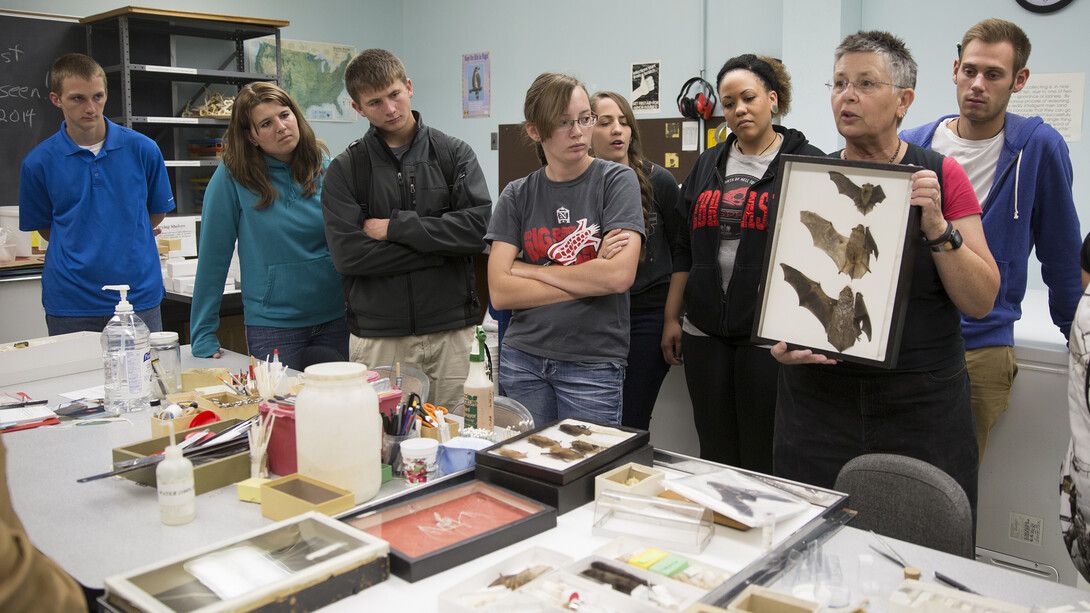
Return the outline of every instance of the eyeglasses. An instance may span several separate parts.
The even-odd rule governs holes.
[[[847,90],[849,86],[853,87],[858,94],[867,95],[874,93],[880,85],[886,85],[897,88],[906,88],[906,87],[890,83],[867,79],[862,79],[858,81],[836,80],[830,83],[825,84],[833,93],[840,94]]]
[[[582,129],[589,128],[597,122],[598,116],[592,113],[592,114],[580,117],[574,120],[562,120],[558,122],[558,130],[570,131],[573,126],[577,125]]]

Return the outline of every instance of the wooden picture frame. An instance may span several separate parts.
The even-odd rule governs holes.
[[[778,203],[772,212],[753,338],[759,344],[786,341],[791,349],[807,348],[831,358],[886,368],[895,368],[919,235],[919,209],[910,205],[911,177],[918,167],[803,156],[784,155],[781,159],[776,188]]]

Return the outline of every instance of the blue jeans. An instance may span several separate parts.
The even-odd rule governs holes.
[[[966,492],[976,519],[977,481],[977,442],[968,373],[963,363],[957,366],[929,372],[876,372],[867,375],[841,374],[834,365],[786,366],[780,369],[775,421],[774,450],[774,475],[832,489],[840,469],[855,456],[872,453],[887,453],[913,457],[934,465],[954,478]]]
[[[633,314],[630,318],[630,344],[623,389],[623,408],[622,425],[647,430],[649,426],[660,388],[671,366],[662,358],[661,341],[664,322],[664,314],[660,312],[640,315]]]
[[[46,314],[47,333],[51,336],[83,331],[102,332],[113,315],[99,316],[55,316]],[[150,309],[134,312],[148,327],[150,332],[162,332],[162,324],[160,308],[157,306]]]
[[[293,328],[284,328],[246,325],[246,336],[249,354],[258,359],[265,360],[277,349],[280,362],[290,368],[300,371],[311,364],[332,361],[344,361],[348,359],[349,334],[344,316],[318,325]]]
[[[504,346],[500,355],[499,378],[507,396],[523,404],[533,416],[536,427],[559,419],[571,417],[609,424],[619,424],[621,419],[624,367],[614,362],[601,363],[573,362],[538,357],[518,350],[510,346]]]

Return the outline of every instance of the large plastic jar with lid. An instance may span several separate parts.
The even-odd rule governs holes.
[[[381,484],[381,419],[379,414],[377,394],[368,383],[366,365],[352,362],[329,362],[310,366],[305,369],[305,383],[296,400],[295,411],[296,445],[298,473],[353,492],[356,505],[375,497]]]

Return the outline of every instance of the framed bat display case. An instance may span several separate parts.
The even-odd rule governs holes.
[[[784,155],[781,159],[776,189],[778,203],[773,211],[753,336],[759,344],[786,341],[792,349],[807,348],[834,359],[895,368],[919,230],[919,209],[910,205],[912,175],[917,167],[802,156]]]

